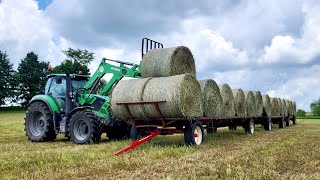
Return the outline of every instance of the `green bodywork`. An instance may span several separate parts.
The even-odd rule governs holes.
[[[53,98],[48,95],[37,95],[33,97],[30,102],[31,102],[38,101],[36,100],[47,102],[45,103],[49,105],[49,108],[51,108],[51,111],[54,113],[60,113],[60,110]]]

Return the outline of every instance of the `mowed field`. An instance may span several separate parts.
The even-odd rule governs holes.
[[[241,127],[232,132],[225,129],[218,129],[218,133],[206,135],[204,144],[197,147],[188,147],[183,145],[183,135],[165,136],[157,137],[150,142],[118,157],[114,156],[114,152],[128,145],[131,141],[109,141],[104,137],[103,143],[91,145],[76,145],[59,136],[55,142],[45,143],[32,143],[28,141],[23,129],[24,112],[8,113],[3,111],[0,115],[0,179],[137,179],[242,179],[246,178],[255,179],[320,179],[320,120],[298,120],[298,124],[280,130],[275,124],[272,132],[266,132],[258,126],[254,135],[245,135]]]

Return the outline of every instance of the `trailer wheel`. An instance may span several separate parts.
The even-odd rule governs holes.
[[[204,129],[202,125],[199,121],[193,121],[189,126],[189,124],[185,127],[184,132],[184,136],[185,144],[188,145],[192,146],[195,145],[199,145],[203,143],[204,139]]]
[[[284,118],[281,118],[280,122],[279,120],[279,128],[284,128],[286,124]]]
[[[255,130],[255,126],[254,121],[255,120],[251,119],[247,122],[245,129],[245,133],[249,134],[253,134]]]
[[[56,137],[56,134],[54,130],[53,119],[53,117],[48,107],[45,103],[37,101],[36,102],[32,102],[29,106],[26,112],[25,121],[24,126],[25,124],[25,131],[28,138],[30,140],[33,142],[53,141]]]
[[[293,116],[293,120],[292,118],[293,124],[296,124],[296,116]]]
[[[69,129],[69,134],[70,138],[74,143],[78,144],[82,144],[99,143],[101,140],[101,133],[103,126],[96,116],[92,111],[88,110],[81,110],[72,115],[72,116],[70,120]]]
[[[267,131],[271,131],[272,129],[272,123],[271,118],[267,118],[269,119],[265,122],[264,127],[264,129]]]
[[[212,134],[217,132],[217,127],[209,127],[208,129],[207,127],[207,132],[208,134]]]
[[[285,121],[286,126],[289,127],[290,125],[290,118],[286,118]]]
[[[237,130],[237,126],[231,125],[228,127],[230,131],[236,131]]]

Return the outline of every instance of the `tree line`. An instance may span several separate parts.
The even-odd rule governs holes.
[[[46,80],[47,75],[54,73],[55,74],[64,74],[68,72],[77,74],[80,73],[84,75],[90,75],[90,71],[88,65],[93,61],[94,57],[94,53],[90,52],[87,50],[75,49],[69,48],[61,52],[65,54],[66,58],[61,64],[51,69],[50,62],[46,61],[41,61],[36,53],[32,52],[27,53],[25,57],[21,60],[18,66],[17,70],[14,70],[13,63],[11,63],[9,55],[7,53],[0,50],[0,106],[4,105],[7,103],[19,103],[25,107],[31,99],[34,96],[45,86]]]

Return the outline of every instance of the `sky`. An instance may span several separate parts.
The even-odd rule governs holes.
[[[147,37],[163,43],[165,47],[173,47],[182,45],[188,47],[194,55],[197,72],[197,79],[214,79],[218,84],[227,83],[233,88],[240,88],[244,90],[258,90],[271,96],[289,99],[297,102],[297,108],[309,111],[309,106],[312,101],[318,99],[320,94],[320,1],[316,0],[258,0],[254,1],[246,0],[180,0],[170,1],[142,0],[138,1],[122,0],[113,1],[106,0],[0,0],[0,51],[6,51],[15,69],[28,52],[33,51],[39,55],[40,60],[49,61],[51,65],[55,66],[61,63],[65,58],[60,51],[69,47],[75,48],[86,49],[95,53],[95,60],[89,67],[93,73],[103,57],[138,63],[141,59],[140,51],[142,38]]]

